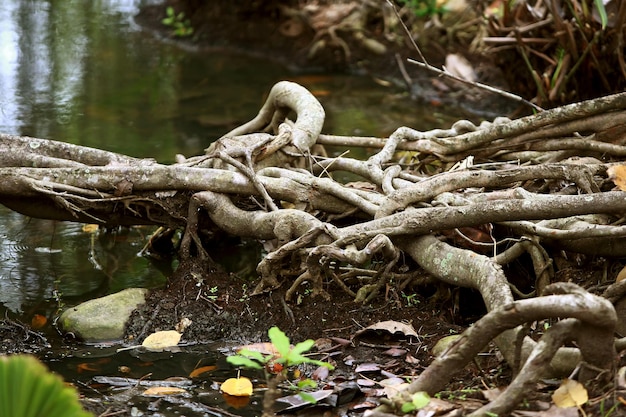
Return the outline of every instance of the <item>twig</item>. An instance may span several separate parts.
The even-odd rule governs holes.
[[[480,88],[518,102],[522,103],[531,107],[535,110],[540,112],[545,110],[543,108],[523,98],[522,97],[506,91],[478,82],[469,81],[454,75],[447,71],[441,70],[429,64],[421,62],[408,58],[407,62],[420,66],[438,74],[452,79],[459,82],[475,87]]]

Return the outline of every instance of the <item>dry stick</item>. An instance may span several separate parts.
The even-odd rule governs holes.
[[[545,110],[543,108],[517,95],[479,82],[469,81],[454,75],[446,70],[441,70],[429,64],[424,63],[408,58],[407,61],[408,62],[421,67],[438,74],[462,83],[468,85],[486,90],[512,100],[526,105],[531,107],[535,110],[540,112]]]

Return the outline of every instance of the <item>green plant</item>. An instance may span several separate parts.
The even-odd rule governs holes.
[[[40,362],[36,358],[26,355],[0,356],[0,416],[36,417],[40,416],[53,417],[85,417],[93,415],[82,409],[76,390],[65,385],[60,377],[52,373]]]
[[[334,369],[332,365],[326,362],[312,359],[302,355],[313,347],[314,341],[310,339],[299,343],[292,347],[289,338],[277,327],[275,326],[269,329],[268,334],[271,343],[277,351],[278,355],[266,354],[244,348],[237,352],[237,354],[227,358],[228,362],[236,366],[241,366],[253,369],[261,369],[270,362],[282,364],[286,368],[293,366],[307,363]]]
[[[430,396],[425,392],[422,391],[414,393],[411,397],[411,402],[406,402],[402,404],[401,411],[406,414],[411,412],[425,407],[430,401]]]
[[[193,27],[192,27],[189,19],[185,19],[185,15],[184,12],[176,13],[173,7],[170,6],[166,8],[166,17],[162,21],[163,24],[172,28],[174,36],[182,37],[189,36],[193,34]]]
[[[405,300],[407,307],[412,307],[416,306],[420,304],[420,301],[417,294],[413,293],[414,294],[407,294],[403,292],[402,291],[401,295],[404,300]]]
[[[399,2],[407,7],[412,11],[415,16],[420,17],[429,17],[446,12],[445,7],[437,4],[437,0],[399,0]]]
[[[309,357],[302,355],[313,347],[314,341],[310,339],[299,343],[292,347],[289,338],[278,327],[274,326],[268,330],[269,339],[277,354],[265,354],[245,348],[240,350],[234,355],[227,357],[227,362],[235,366],[240,366],[252,369],[264,370],[266,379],[270,388],[267,392],[270,393],[275,390],[279,383],[287,380],[287,373],[289,367],[305,364],[311,364],[326,367],[332,370],[334,367],[329,363],[309,358]],[[290,387],[298,390],[308,387],[316,386],[314,381],[307,379],[303,379],[298,382],[296,386]],[[299,390],[299,395],[305,400],[314,403],[315,399],[310,395]],[[269,372],[270,367],[276,374]],[[272,364],[279,364],[282,366],[276,367]]]
[[[607,410],[605,410],[605,400],[603,399],[600,403],[599,407],[600,409],[600,416],[603,417],[610,417],[616,411],[620,404],[620,402],[616,402],[612,407]]]

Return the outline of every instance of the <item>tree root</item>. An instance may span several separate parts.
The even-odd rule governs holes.
[[[488,413],[505,414],[511,411],[535,382],[546,374],[546,369],[553,365],[558,355],[557,349],[567,341],[576,340],[581,350],[582,357],[588,364],[581,373],[580,380],[585,381],[598,376],[599,371],[604,379],[611,376],[613,371],[615,351],[613,343],[613,334],[617,318],[613,306],[605,299],[588,293],[574,284],[560,283],[548,286],[546,292],[556,294],[504,304],[493,310],[469,328],[424,370],[418,378],[411,383],[404,394],[396,399],[395,409],[399,409],[403,403],[407,401],[408,395],[421,391],[433,394],[442,389],[455,372],[460,370],[474,358],[489,342],[504,331],[509,331],[524,323],[550,318],[570,318],[555,325],[553,330],[546,333],[539,342],[535,343],[531,352],[522,359],[525,364],[515,379],[494,402],[469,415],[482,416]]]
[[[230,235],[272,242],[274,248],[256,268],[260,278],[255,294],[289,282],[285,298],[292,299],[306,281],[315,295],[325,296],[330,282],[360,302],[371,302],[392,279],[396,292],[423,272],[417,269],[406,272],[401,255],[409,255],[433,280],[479,290],[490,313],[410,387],[434,392],[446,384],[448,375],[471,359],[476,349],[493,338],[509,365],[526,364],[502,400],[477,413],[507,412],[503,402],[514,402],[538,375],[568,375],[584,358],[590,369],[582,368],[580,378],[593,377],[595,368],[611,371],[615,312],[608,302],[572,286],[550,286],[555,274],[550,251],[561,250],[626,257],[626,228],[620,219],[626,212],[626,179],[614,172],[626,169],[620,161],[626,154],[623,125],[626,121],[626,93],[575,104],[515,120],[500,118],[491,123],[456,122],[451,128],[422,132],[402,126],[387,138],[357,138],[320,135],[325,116],[322,106],[306,89],[293,83],[277,83],[256,118],[223,136],[202,154],[169,166],[99,150],[40,139],[0,135],[0,202],[30,216],[114,225],[151,224],[172,228],[186,227],[180,248],[181,257],[210,258],[199,228],[213,226]],[[534,279],[527,285],[542,297],[516,301],[501,265],[527,252],[533,261]],[[488,243],[492,257],[456,246],[433,233],[475,228],[482,234],[489,224]],[[319,143],[372,147],[380,150],[363,160],[314,154]],[[537,343],[524,335],[519,326],[537,318],[566,317]],[[362,180],[345,184],[332,179],[343,171]],[[563,341],[574,339],[580,348],[563,348]],[[297,113],[295,123],[285,119],[290,111]],[[518,242],[503,252],[501,242]],[[252,200],[259,209],[242,209]],[[566,294],[545,295],[552,290]]]

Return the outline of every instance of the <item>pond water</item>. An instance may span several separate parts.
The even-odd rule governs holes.
[[[200,53],[160,40],[134,23],[133,17],[145,2],[134,0],[105,0],[90,2],[79,0],[2,0],[0,7],[0,132],[60,140],[141,157],[152,157],[163,163],[173,162],[175,154],[196,155],[227,131],[253,117],[263,103],[263,97],[276,81],[287,79],[301,83],[317,96],[328,113],[324,133],[385,136],[405,124],[423,130],[447,126],[460,117],[460,112],[420,105],[399,92],[380,85],[370,78],[339,74],[294,73],[273,62],[224,52]],[[58,336],[52,324],[60,308],[132,286],[154,288],[164,284],[173,265],[155,265],[137,255],[152,229],[142,228],[95,233],[78,224],[27,218],[0,206],[0,313],[28,323],[37,315],[45,316],[49,323],[42,329],[54,344]],[[60,353],[49,360],[49,364],[68,379],[88,380],[91,375],[76,373],[83,356],[112,357],[114,350],[82,346],[79,351]],[[113,374],[121,362],[131,360],[127,353],[111,362],[102,361],[99,372]],[[184,362],[197,360],[197,351],[167,365],[182,367]],[[189,372],[169,370],[161,375],[184,375]],[[212,346],[201,353],[216,352]],[[251,265],[237,265],[233,268],[245,268]]]

